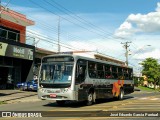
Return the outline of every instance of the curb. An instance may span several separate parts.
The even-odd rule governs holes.
[[[35,93],[27,91],[10,90],[0,90],[0,99],[1,97],[0,101],[3,103],[4,102],[6,104],[16,103],[25,102],[31,102],[40,101],[40,99],[38,99],[37,93],[33,92]]]

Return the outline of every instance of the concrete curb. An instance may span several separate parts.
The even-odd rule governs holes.
[[[9,104],[13,103],[26,102],[31,102],[40,101],[42,100],[38,99],[37,92],[27,91],[12,90],[0,90],[0,101],[1,101],[5,102]]]

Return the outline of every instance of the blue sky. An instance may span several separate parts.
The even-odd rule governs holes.
[[[112,13],[128,13],[126,14],[135,13],[147,13],[154,10],[156,6],[157,2],[159,2],[159,0],[147,0],[149,1],[143,0],[120,0],[122,1],[114,0],[52,0],[55,1],[63,6],[68,9],[75,13],[105,13],[103,12]],[[32,4],[29,0],[25,0],[25,2],[22,2],[22,0],[11,0],[11,2],[9,3],[24,7],[33,7],[36,6]],[[39,0],[35,2],[41,3],[45,3],[44,2],[43,0]],[[2,0],[2,2],[7,2],[7,0]]]
[[[159,59],[160,57],[160,48],[158,44],[160,36],[160,4],[159,0],[24,0],[26,1],[18,0],[10,0],[8,7],[13,10],[17,11],[23,14],[27,15],[28,18],[34,20],[36,24],[33,26],[28,27],[28,34],[37,37],[37,42],[39,38],[47,39],[43,37],[51,38],[49,40],[56,44],[50,44],[41,40],[37,44],[37,46],[47,48],[56,51],[57,49],[56,43],[57,37],[58,16],[60,16],[60,37],[61,43],[64,43],[64,45],[68,45],[76,50],[91,50],[100,52],[114,57],[125,61],[124,50],[122,46],[121,42],[132,41],[130,45],[131,56],[129,56],[129,60],[130,65],[135,65],[142,60],[147,57],[153,57]],[[2,0],[2,4],[4,7],[9,0]],[[68,51],[71,49],[63,48],[62,46],[61,51]],[[31,34],[30,32],[33,32],[37,34]],[[149,47],[146,45],[152,45]]]

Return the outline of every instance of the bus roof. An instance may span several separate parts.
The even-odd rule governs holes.
[[[48,55],[43,57],[42,59],[45,58],[55,57],[60,56],[71,56],[75,58],[76,59],[83,59],[96,62],[109,64],[111,65],[122,66],[120,67],[132,68],[132,67],[120,64],[114,63],[115,62],[110,62],[106,61],[93,58],[86,57],[78,55],[68,54],[55,54],[53,55]]]

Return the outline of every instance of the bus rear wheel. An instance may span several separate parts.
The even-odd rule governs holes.
[[[88,100],[87,98],[86,105],[88,105],[89,106],[93,104],[93,93],[91,91],[88,95]]]
[[[120,89],[120,93],[118,97],[118,100],[122,100],[124,97],[124,90],[122,89]]]
[[[60,106],[64,105],[66,101],[62,100],[64,101],[60,100],[57,100],[56,103]]]

